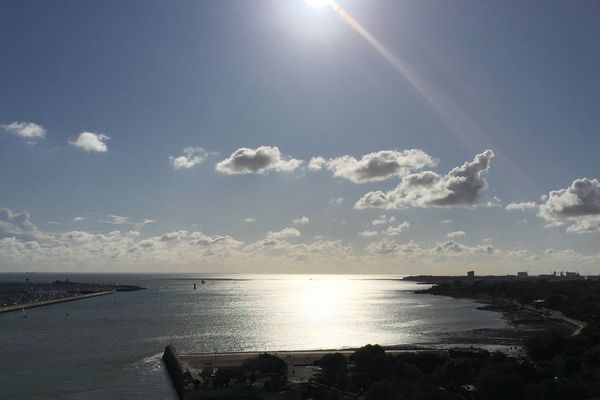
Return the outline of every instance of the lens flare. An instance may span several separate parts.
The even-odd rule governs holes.
[[[322,8],[333,4],[333,1],[331,0],[305,0],[305,1],[309,6],[317,8]]]
[[[411,85],[416,92],[420,94],[435,111],[441,120],[453,131],[460,142],[472,151],[478,151],[480,146],[493,147],[493,140],[478,123],[453,99],[445,93],[437,88],[428,80],[424,77],[422,73],[409,62],[390,50],[349,13],[333,0],[304,0],[310,5],[321,8],[328,5],[385,60],[391,67]],[[498,154],[498,161],[505,165],[512,173],[521,188],[526,192],[531,192],[531,183],[519,170],[505,154]]]

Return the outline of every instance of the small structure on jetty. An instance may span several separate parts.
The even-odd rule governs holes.
[[[265,353],[213,353],[189,355],[179,354],[172,345],[167,345],[163,355],[163,360],[180,400],[221,400],[230,399],[275,400],[300,400],[311,398],[318,394],[320,398],[329,398],[334,390],[337,397],[342,400],[357,398],[314,382],[313,378],[321,369],[314,364],[326,352],[289,352],[269,354]]]

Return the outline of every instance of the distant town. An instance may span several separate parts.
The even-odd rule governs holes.
[[[561,282],[574,281],[600,281],[600,275],[582,275],[577,272],[567,271],[554,271],[550,274],[531,275],[526,271],[517,272],[516,275],[477,275],[475,270],[468,270],[466,275],[458,276],[446,276],[424,275],[408,276],[402,279],[405,280],[431,284],[437,284],[451,282],[458,280],[464,283],[483,282],[521,281],[527,280],[532,281]]]
[[[116,291],[132,291],[144,289],[142,287],[131,285],[121,285],[94,283],[72,282],[68,280],[61,281],[57,280],[49,283],[31,283],[28,277],[22,282],[0,282],[0,313],[23,310],[29,308],[38,307],[63,302],[83,299],[92,297],[112,294]]]

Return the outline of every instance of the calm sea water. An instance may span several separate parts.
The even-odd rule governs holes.
[[[429,342],[449,332],[483,328],[506,328],[506,322],[496,313],[478,310],[472,301],[411,293],[420,285],[376,276],[319,276],[211,275],[84,275],[36,274],[28,276],[34,281],[47,281],[68,277],[73,281],[129,283],[145,286],[149,290],[111,295],[28,310],[27,320],[19,313],[0,314],[0,399],[177,399],[159,359],[166,344],[174,344],[180,352],[193,352],[312,349],[325,349],[360,346],[369,343],[387,345]],[[0,274],[0,281],[24,280],[24,275]],[[199,289],[192,290],[195,281]],[[199,283],[204,277],[206,285]]]

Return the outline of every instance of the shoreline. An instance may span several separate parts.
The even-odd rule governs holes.
[[[56,304],[91,298],[101,296],[113,294],[116,290],[112,290],[106,291],[92,293],[88,293],[79,295],[66,297],[58,299],[49,300],[37,302],[23,304],[11,306],[0,308],[0,314],[18,311],[23,309],[27,309],[41,307]]]
[[[500,312],[505,320],[512,326],[515,331],[510,330],[506,330],[508,332],[512,331],[511,339],[523,339],[533,332],[552,329],[563,330],[569,330],[572,337],[578,335],[587,324],[584,322],[565,316],[562,312],[542,307],[538,308],[509,299],[493,297],[489,295],[482,295],[476,296],[465,294],[459,291],[453,290],[436,290],[436,285],[428,289],[418,290],[414,291],[415,294],[425,294],[437,296],[444,296],[459,299],[468,299],[482,306],[477,309],[485,311]],[[490,332],[505,330],[489,329]]]

